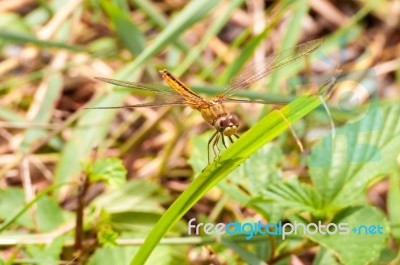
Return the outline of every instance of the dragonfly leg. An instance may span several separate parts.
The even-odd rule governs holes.
[[[222,142],[225,148],[227,149],[226,143],[225,142],[225,138],[223,134],[222,136],[221,139],[222,137]]]
[[[283,119],[290,130],[292,134],[295,139],[297,144],[299,147],[301,152],[302,152],[303,154],[304,150],[303,146],[298,136],[293,128],[290,123],[280,110],[278,108],[277,112],[281,115],[282,119]]]
[[[208,160],[208,164],[210,164],[210,145],[214,138],[217,136],[218,132],[217,130],[210,138],[208,142],[207,148]],[[214,152],[215,154],[215,151]]]
[[[220,151],[219,146],[218,148],[218,144],[221,134],[217,134],[214,141],[213,146],[213,148],[215,156],[216,158],[219,155]]]
[[[237,134],[234,134],[234,136],[238,139],[241,137]]]
[[[231,143],[235,142],[234,141],[230,135],[229,137],[228,137]]]

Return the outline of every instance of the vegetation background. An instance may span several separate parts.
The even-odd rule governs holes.
[[[267,1],[253,0],[217,1],[84,0],[1,0],[0,8],[0,264],[144,264],[171,264],[399,264],[400,222],[400,151],[399,99],[400,89],[400,0],[298,0]],[[232,78],[249,62],[259,60],[270,54],[324,36],[324,44],[316,53],[276,72],[239,94],[244,98],[291,102],[283,111],[304,145],[306,151],[300,152],[292,135],[273,107],[247,104],[228,106],[241,117],[241,138],[221,155],[220,163],[212,163],[207,169],[207,141],[212,131],[197,112],[185,107],[106,110],[84,110],[83,107],[130,105],[152,99],[151,95],[111,87],[93,79],[98,76],[130,81],[157,83],[162,82],[157,70],[166,68],[192,86],[195,91],[211,96]],[[244,235],[230,236],[188,235],[187,221],[194,217],[199,222],[306,222],[348,222],[353,228],[362,225],[381,225],[385,229],[383,235],[351,233],[347,236],[293,235],[284,241],[278,236],[255,235],[250,241]],[[337,81],[327,102],[336,131],[333,138],[329,113],[319,100],[300,97],[307,90],[330,78],[338,67],[344,75]]]

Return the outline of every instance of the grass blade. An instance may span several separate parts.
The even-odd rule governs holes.
[[[75,45],[71,45],[64,43],[66,42],[47,41],[39,39],[34,36],[29,35],[25,34],[0,30],[0,39],[3,39],[17,43],[30,43],[39,47],[50,48],[59,48],[76,52],[81,52],[85,51],[85,48]]]
[[[165,213],[147,237],[144,243],[130,264],[143,264],[151,253],[154,248],[171,226],[179,220],[202,196],[230,173],[248,158],[264,145],[279,135],[287,128],[287,124],[282,118],[278,111],[273,111],[261,120],[235,142],[201,173],[171,206]],[[282,113],[290,123],[293,123],[301,118],[319,106],[321,102],[318,97],[312,96],[303,96],[295,100],[281,110]]]
[[[130,51],[132,55],[137,55],[141,53],[144,49],[144,44],[145,38],[141,31],[133,24],[129,16],[120,8],[115,4],[104,1],[102,1],[102,6],[114,25],[117,32],[125,47]]]

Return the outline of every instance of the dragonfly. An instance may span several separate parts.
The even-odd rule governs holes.
[[[279,102],[264,100],[254,100],[233,98],[238,91],[247,88],[254,83],[269,75],[277,70],[294,62],[313,52],[319,48],[323,42],[323,38],[319,38],[299,45],[294,47],[271,55],[261,60],[244,67],[240,73],[230,81],[223,91],[210,98],[204,97],[195,92],[187,85],[177,77],[165,69],[159,72],[168,85],[131,82],[100,77],[95,77],[97,80],[120,87],[136,89],[153,92],[161,97],[151,102],[137,104],[133,105],[100,107],[86,108],[89,109],[109,109],[132,108],[167,106],[188,106],[200,112],[204,120],[210,125],[215,128],[215,132],[210,138],[207,145],[208,161],[210,164],[210,147],[212,146],[215,159],[219,154],[219,150],[218,145],[221,139],[223,146],[227,148],[225,137],[233,144],[235,138],[239,138],[238,132],[239,126],[239,119],[237,115],[227,111],[225,104],[230,102],[241,103],[272,104],[283,104]]]

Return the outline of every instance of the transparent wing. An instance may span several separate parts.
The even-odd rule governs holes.
[[[246,103],[249,103],[264,104],[283,105],[285,105],[289,103],[287,102],[280,101],[266,100],[255,100],[239,99],[229,98],[225,98],[224,101],[225,102]]]
[[[117,106],[108,106],[102,107],[84,108],[87,109],[108,109],[131,108],[161,106],[183,105],[187,105],[187,104],[184,98],[177,93],[171,88],[167,86],[159,84],[148,84],[125,81],[100,77],[95,77],[95,79],[108,83],[121,87],[136,89],[153,92],[159,97],[155,101],[146,103],[142,103],[133,105]]]
[[[115,85],[121,87],[136,89],[147,91],[150,91],[156,93],[165,93],[178,96],[180,95],[173,90],[173,89],[168,86],[160,84],[148,84],[125,81],[119,80],[100,77],[95,77],[95,79],[104,82]]]
[[[228,88],[224,91],[223,96],[227,97],[233,95],[237,90],[241,89],[246,88],[255,82],[277,70],[311,53],[317,49],[323,43],[323,39],[321,38],[315,40],[304,43],[297,46],[269,56],[262,60],[249,65],[243,69],[241,73],[229,83]]]
[[[134,105],[114,106],[97,107],[93,107],[83,108],[86,109],[118,109],[127,108],[127,109],[131,108],[150,107],[174,106],[182,106],[187,105],[184,100],[183,98],[173,98],[165,97],[167,98],[162,98],[152,102],[136,104]]]

